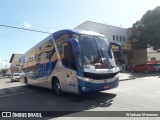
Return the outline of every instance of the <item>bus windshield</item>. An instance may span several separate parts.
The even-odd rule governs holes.
[[[108,41],[105,37],[97,36],[80,35],[79,40],[80,47],[81,51],[81,58],[80,65],[85,69],[107,69],[115,67],[115,63],[113,53],[110,46]]]

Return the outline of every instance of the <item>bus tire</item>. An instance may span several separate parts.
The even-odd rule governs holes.
[[[29,87],[28,80],[25,76],[24,80],[25,86],[28,87]]]
[[[62,95],[61,86],[58,79],[54,78],[53,80],[52,78],[52,88],[55,94],[59,96]]]

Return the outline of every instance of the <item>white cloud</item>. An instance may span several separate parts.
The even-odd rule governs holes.
[[[25,22],[23,24],[25,28],[31,28],[31,24],[27,21],[23,21]]]

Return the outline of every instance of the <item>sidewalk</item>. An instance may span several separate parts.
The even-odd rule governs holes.
[[[0,79],[8,78],[6,76],[0,76]]]
[[[135,79],[137,78],[131,74],[133,73],[126,72],[123,72],[119,73],[119,80],[122,81]]]

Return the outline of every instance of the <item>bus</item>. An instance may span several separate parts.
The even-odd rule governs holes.
[[[105,36],[101,34],[95,32],[79,30],[61,30],[52,34],[37,44],[29,50],[22,56],[21,56],[19,60],[21,67],[21,69],[24,73],[20,80],[23,83],[27,86],[31,85],[36,86],[52,89],[57,95],[61,95],[63,91],[76,94],[86,94],[106,90],[114,88],[119,85],[119,79],[118,74],[120,70],[118,66],[115,63],[114,55],[112,50],[112,46],[118,46],[119,55],[122,55],[122,49],[121,45],[117,43],[109,42]]]

